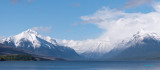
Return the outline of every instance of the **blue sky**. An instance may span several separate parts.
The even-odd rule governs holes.
[[[123,8],[128,1],[129,0],[0,0],[0,35],[7,36],[15,35],[21,32],[34,27],[42,27],[46,28],[48,27],[50,31],[49,32],[39,31],[38,32],[43,35],[51,36],[52,38],[63,39],[83,40],[91,38],[92,39],[99,37],[104,31],[93,24],[77,24],[75,23],[80,23],[83,21],[79,18],[82,16],[88,15],[92,14],[103,7],[108,7],[112,9],[119,9]],[[132,13],[137,12],[146,13],[154,10],[152,8],[147,2],[146,4],[138,6],[128,8],[124,9],[125,12]]]

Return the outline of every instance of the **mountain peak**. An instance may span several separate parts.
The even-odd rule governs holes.
[[[132,36],[135,38],[141,38],[141,39],[146,36],[148,36],[148,33],[143,30],[145,29],[141,29],[141,30],[137,32],[137,33]]]
[[[31,34],[39,35],[37,34],[39,33],[31,29],[27,29],[29,30],[24,31],[24,33]]]
[[[26,42],[30,43],[32,47],[37,48],[41,47],[42,43],[46,42],[51,43],[54,45],[57,45],[56,40],[53,39],[47,36],[43,36],[39,34],[35,31],[31,29],[29,29],[17,35],[13,36],[3,39],[2,43],[7,42],[13,42],[13,43],[16,47],[19,46],[23,46],[22,42],[23,43]]]
[[[147,39],[147,40],[150,39],[159,40],[160,38],[160,36],[156,33],[151,32],[147,31],[145,31],[142,29],[135,34],[133,36],[130,41],[130,45],[136,45],[137,43],[141,44],[145,43],[143,41]]]
[[[141,29],[141,30],[137,32],[137,35],[145,35],[147,33],[143,30],[145,29]]]
[[[157,33],[149,32],[146,31],[142,29],[141,30],[137,32],[137,33],[133,35],[133,38],[140,39],[142,40],[147,37],[148,38],[153,38],[157,39],[160,38],[158,34]]]

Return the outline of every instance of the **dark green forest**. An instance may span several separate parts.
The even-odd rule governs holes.
[[[3,55],[5,56],[0,56],[0,61],[35,61],[37,60],[33,57],[29,55]]]

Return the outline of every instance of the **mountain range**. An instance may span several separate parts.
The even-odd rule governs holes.
[[[2,47],[2,45],[13,47],[15,49],[19,49],[24,52],[19,52],[25,54],[27,53],[23,51],[27,51],[31,53],[29,54],[34,54],[33,56],[39,55],[39,56],[41,55],[52,58],[61,58],[71,60],[159,60],[160,58],[160,37],[158,34],[154,33],[147,33],[143,31],[137,32],[139,33],[132,35],[134,36],[126,40],[123,40],[117,44],[116,45],[113,49],[107,52],[102,52],[109,49],[105,48],[106,46],[107,48],[106,42],[102,42],[98,43],[96,47],[92,47],[94,48],[93,50],[91,46],[87,49],[82,50],[84,51],[83,53],[79,53],[77,50],[77,48],[74,48],[70,46],[62,45],[59,44],[56,39],[52,39],[52,38],[47,36],[43,36],[37,33],[37,32],[30,29],[27,30],[17,35],[6,38],[1,41],[0,47]],[[78,50],[83,49],[83,45],[82,47],[79,47],[77,44]],[[17,51],[11,51],[14,53],[16,52],[17,54]],[[0,49],[1,52],[4,49]],[[2,52],[5,53],[9,53],[7,52]],[[101,49],[103,50],[101,53]],[[9,47],[8,51],[10,49]],[[89,50],[91,51],[88,51]]]

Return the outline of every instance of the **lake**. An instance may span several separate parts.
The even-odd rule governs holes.
[[[90,61],[82,61],[84,62],[76,61],[4,61],[0,62],[0,70],[160,70],[160,62],[158,61],[105,61],[107,62],[97,61],[92,62]]]

